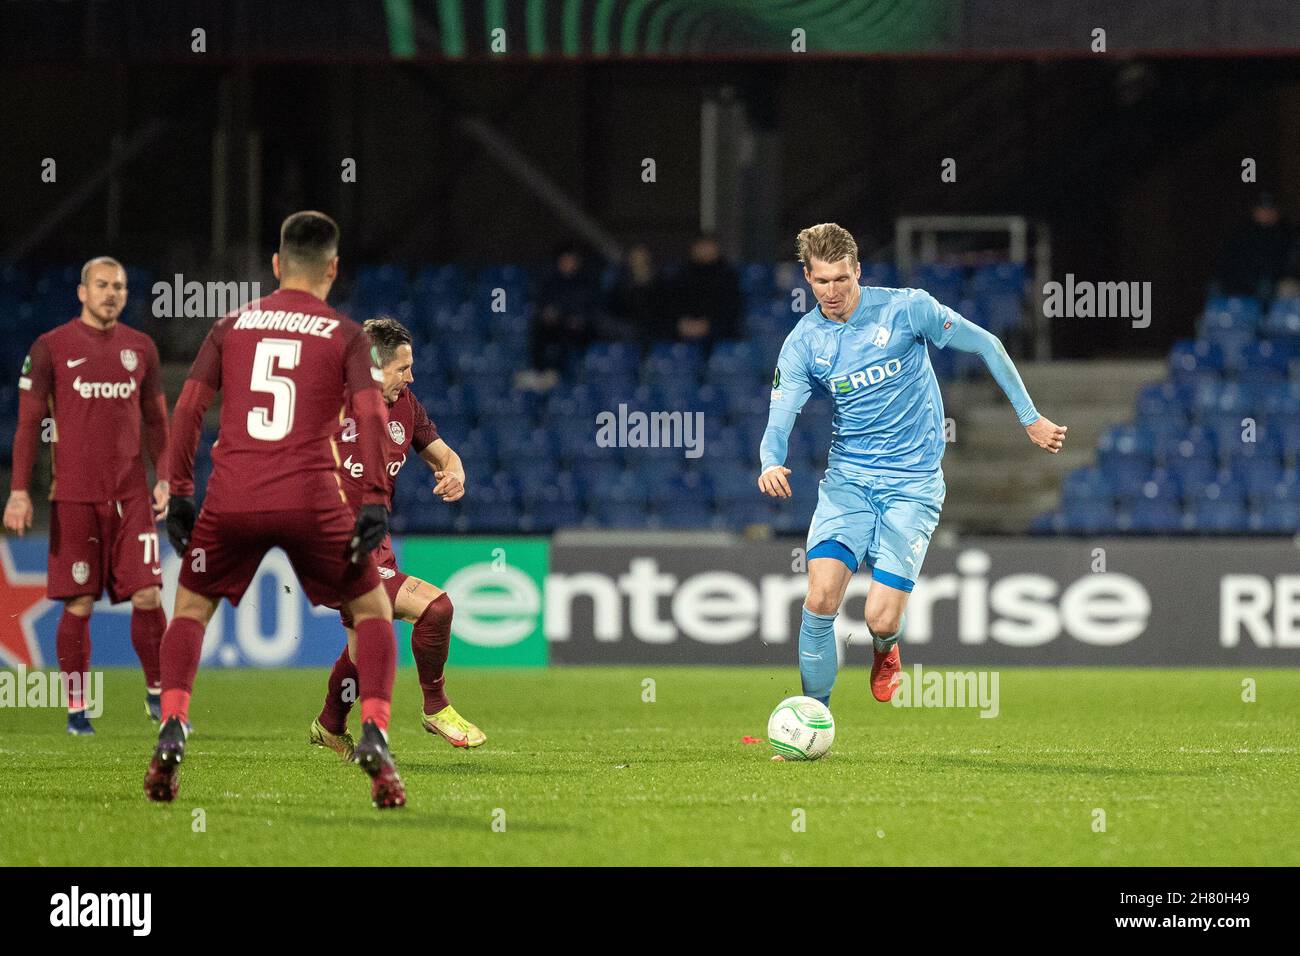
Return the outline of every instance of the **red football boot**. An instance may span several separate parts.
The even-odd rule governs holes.
[[[890,702],[900,679],[901,663],[898,644],[896,642],[887,653],[874,652],[871,674],[871,687],[874,698],[881,702]]]

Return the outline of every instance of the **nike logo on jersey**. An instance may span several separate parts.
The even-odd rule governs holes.
[[[364,465],[360,462],[353,462],[351,454],[343,463],[344,469],[355,479],[361,478],[364,472]]]
[[[832,363],[826,359],[819,357],[815,357],[814,362],[820,364],[830,366]]]
[[[88,358],[83,358],[75,360],[67,360],[66,364],[68,368],[73,368],[77,367],[88,360]]]

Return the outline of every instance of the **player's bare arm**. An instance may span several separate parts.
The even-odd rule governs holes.
[[[464,496],[466,480],[463,463],[459,455],[447,445],[445,441],[439,438],[424,448],[420,453],[421,457],[431,468],[437,481],[432,493],[447,503],[455,502]]]

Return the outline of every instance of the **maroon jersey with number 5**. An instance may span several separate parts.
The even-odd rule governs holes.
[[[387,503],[390,509],[396,478],[406,461],[408,450],[418,454],[439,438],[436,427],[419,401],[408,388],[403,388],[395,402],[387,407],[387,421],[382,442],[385,458],[383,479]],[[355,451],[359,437],[357,419],[350,407],[338,436],[340,454],[344,456],[341,471],[346,494],[354,509],[361,500],[367,484],[365,466]]]
[[[362,328],[304,290],[280,290],[247,305],[215,323],[196,358],[177,407],[172,446],[172,493],[193,495],[193,461],[202,415],[216,390],[223,393],[218,440],[213,450],[214,469],[202,507],[211,513],[335,510],[348,504],[338,474],[340,461],[334,439],[346,405],[358,422],[358,454],[367,467],[359,504],[386,503],[380,435],[385,424],[380,379],[369,341]]]

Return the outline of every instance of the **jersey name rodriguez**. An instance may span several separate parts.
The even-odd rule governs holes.
[[[240,314],[230,328],[237,330],[267,330],[293,332],[325,338],[332,338],[334,330],[340,325],[338,320],[303,312],[290,312],[283,310],[250,310]]]

